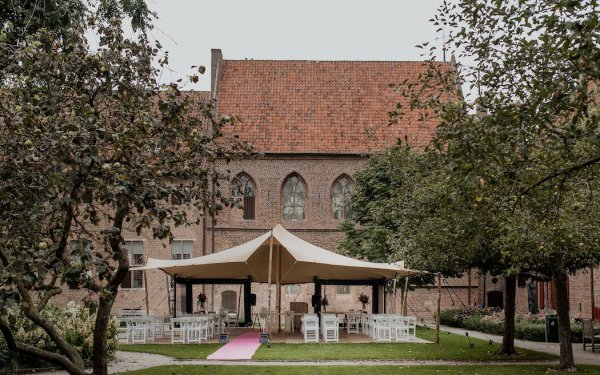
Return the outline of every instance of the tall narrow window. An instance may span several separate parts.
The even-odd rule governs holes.
[[[305,218],[306,198],[306,192],[305,185],[299,176],[293,174],[286,179],[283,186],[283,218],[287,220],[302,220]]]
[[[92,276],[92,270],[81,271],[84,267],[82,260],[82,258],[89,258],[91,251],[91,242],[87,240],[72,240],[70,243],[70,248],[71,254],[70,259],[71,265],[71,269],[66,272],[67,279],[67,283],[70,289],[79,289],[82,277],[91,278]],[[68,276],[76,276],[75,280]]]
[[[336,220],[348,219],[351,215],[350,204],[350,200],[352,195],[354,191],[354,184],[349,178],[345,176],[340,176],[334,183],[332,190],[332,202],[333,218]]]
[[[172,240],[172,258],[177,260],[186,259],[190,259],[192,255],[193,244],[193,240]]]
[[[252,180],[244,172],[235,178],[232,184],[232,195],[235,197],[242,198],[243,208],[243,220],[255,220],[255,186]]]
[[[127,251],[129,256],[130,266],[139,266],[143,265],[143,241],[124,241],[123,249]],[[122,288],[143,288],[143,271],[137,270],[130,270],[127,274],[121,285]]]

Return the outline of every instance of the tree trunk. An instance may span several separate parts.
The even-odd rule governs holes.
[[[99,305],[97,311],[96,323],[94,329],[94,341],[92,358],[93,366],[93,375],[108,375],[108,363],[106,354],[107,338],[107,330],[114,298],[109,297],[99,297]]]
[[[569,306],[567,286],[568,275],[564,269],[555,268],[552,271],[553,280],[556,292],[556,302],[559,332],[560,360],[559,369],[565,371],[575,371],[576,369],[573,355],[569,311]]]
[[[515,331],[516,296],[516,285],[517,283],[516,276],[506,276],[505,279],[504,312],[505,324],[504,333],[501,347],[498,354],[507,355],[513,355],[515,351],[514,343]]]

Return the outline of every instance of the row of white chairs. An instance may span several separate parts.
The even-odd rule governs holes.
[[[193,315],[176,318],[171,318],[171,343],[198,343],[207,342],[209,338],[213,338],[216,334],[224,333],[226,323],[215,315],[208,314],[210,315]]]
[[[118,317],[118,332],[120,341],[126,343],[145,343],[149,341],[154,341],[154,338],[158,336],[164,336],[164,330],[165,316],[158,316],[148,315],[146,316],[140,316]]]
[[[414,340],[416,337],[416,316],[403,316],[395,314],[374,314],[372,315],[363,317],[361,322],[363,333],[368,335],[378,342],[407,341]]]

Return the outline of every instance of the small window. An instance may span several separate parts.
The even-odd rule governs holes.
[[[232,183],[232,195],[237,198],[241,198],[243,206],[243,220],[255,220],[255,185],[248,175],[242,173],[235,178]]]
[[[283,190],[283,218],[287,220],[305,220],[306,196],[306,191],[305,184],[299,176],[293,174],[284,181]]]
[[[351,217],[350,202],[352,195],[354,191],[354,184],[347,176],[342,176],[335,181],[333,185],[332,192],[332,200],[333,218],[336,220],[342,220],[347,219]]]
[[[130,266],[139,266],[143,265],[143,241],[124,241],[123,249],[127,251],[129,258]],[[139,270],[130,270],[127,274],[121,285],[122,288],[143,288],[143,271]]]
[[[192,257],[193,249],[193,240],[172,240],[172,258],[178,260],[185,259],[189,259]]]
[[[296,295],[300,294],[301,289],[299,284],[291,284],[287,285],[287,293],[291,295]]]
[[[350,294],[350,286],[348,285],[337,285],[336,288],[336,293],[339,295],[343,295]]]
[[[174,205],[180,205],[184,203],[191,203],[191,196],[190,187],[182,186],[179,187],[179,188],[171,193],[171,203]]]

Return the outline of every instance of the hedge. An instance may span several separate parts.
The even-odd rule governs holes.
[[[500,336],[504,334],[504,322],[499,312],[491,312],[486,309],[467,308],[463,309],[441,310],[440,319],[441,324],[457,328],[462,328]],[[530,321],[521,317],[517,317],[515,328],[515,338],[525,340],[543,342],[545,341],[545,324],[543,320]],[[581,342],[582,338],[582,328],[580,323],[576,322],[571,323],[572,338],[573,342]]]

